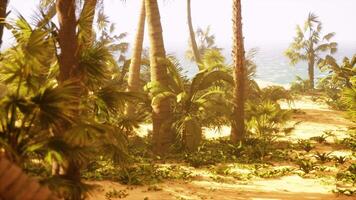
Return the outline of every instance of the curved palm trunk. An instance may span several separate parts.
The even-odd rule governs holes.
[[[242,28],[241,2],[242,0],[233,0],[233,22],[234,42],[233,47],[234,69],[234,79],[235,83],[234,92],[234,104],[233,121],[231,131],[231,141],[235,142],[243,140],[245,136],[244,113],[244,109],[245,93],[244,89],[245,77],[245,65],[244,48]]]
[[[138,27],[135,40],[134,45],[131,61],[129,68],[128,87],[128,91],[133,92],[137,92],[139,91],[141,86],[140,83],[140,70],[142,53],[144,36],[145,22],[146,17],[145,4],[145,0],[142,0],[142,6],[140,11],[140,15],[138,25]],[[127,106],[126,111],[129,115],[135,112],[133,105],[129,103]]]
[[[199,52],[197,44],[195,37],[195,34],[192,21],[191,10],[191,0],[187,0],[187,18],[189,30],[191,45],[192,50],[193,52],[194,58],[196,62],[198,65],[199,70],[201,70],[203,69],[200,52]]]
[[[76,22],[75,9],[76,9],[75,0],[57,0],[56,3],[57,13],[60,27],[59,32],[59,43],[61,51],[59,58],[60,71],[59,78],[60,81],[65,81],[78,75],[76,73],[78,64],[78,44],[76,32],[77,20]]]
[[[0,191],[0,199],[21,199],[25,200],[25,199],[48,200],[48,199],[55,200],[60,200],[45,186],[41,186],[36,179],[30,177],[23,172],[22,169],[9,161],[4,157],[2,157],[0,152],[0,184],[1,182]]]
[[[84,41],[83,41],[85,45],[91,45],[93,41],[93,25],[95,14],[97,2],[97,0],[85,0],[81,14],[81,18],[82,17],[86,18],[87,23],[90,27],[82,31],[86,31],[84,34],[86,37],[83,38]]]
[[[8,3],[8,0],[0,0],[0,19],[5,19],[7,14],[6,11]],[[2,42],[2,40],[4,28],[4,24],[0,24],[0,48],[2,45],[3,40]]]
[[[150,57],[151,77],[151,81],[156,81],[166,86],[168,80],[167,67],[165,63],[166,55],[163,39],[161,22],[160,21],[160,15],[157,0],[146,0],[145,5],[147,17],[147,23],[149,31],[150,47]],[[171,145],[173,136],[171,129],[172,118],[171,113],[170,103],[168,99],[159,102],[153,106],[152,120],[153,122],[153,138],[154,152],[158,154],[163,154],[167,152],[170,145]]]

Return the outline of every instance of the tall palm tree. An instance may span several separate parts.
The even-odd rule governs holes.
[[[191,11],[191,0],[187,0],[187,18],[189,31],[190,37],[190,43],[194,57],[194,59],[198,66],[199,70],[201,70],[203,69],[202,64],[201,57],[197,44],[195,36],[195,34],[193,26]]]
[[[244,92],[245,84],[245,54],[243,37],[242,26],[241,1],[242,0],[233,0],[233,30],[234,34],[233,39],[234,42],[233,47],[233,53],[232,51],[234,62],[234,80],[235,84],[234,91],[234,107],[232,124],[231,131],[231,141],[234,142],[240,141],[244,138],[245,134],[244,114],[245,90]]]
[[[144,35],[145,24],[146,16],[145,4],[145,0],[142,0],[142,6],[140,11],[140,15],[138,25],[138,27],[134,44],[131,61],[129,68],[128,87],[128,91],[131,92],[138,92],[141,86],[140,83],[140,70],[142,54]],[[130,104],[128,104],[126,111],[128,114],[132,114],[134,111],[134,107]]]
[[[215,43],[215,35],[210,33],[210,27],[209,25],[206,29],[198,28],[196,32],[195,33],[195,39],[197,40],[198,52],[200,53],[198,53],[201,57],[201,61],[204,62],[203,59],[207,51],[211,50],[218,51],[222,50],[222,49],[217,47]],[[192,49],[188,49],[185,54],[186,54],[186,58],[192,61],[195,61],[194,53]],[[191,44],[188,45],[191,46]]]
[[[79,70],[78,71],[79,56],[78,41],[76,27],[77,29],[76,10],[76,0],[57,0],[56,3],[57,14],[60,27],[58,34],[59,45],[61,50],[61,54],[59,56],[59,75],[58,79],[60,84],[62,84],[68,80],[76,80],[77,83],[80,83]],[[65,167],[64,176],[67,179],[79,183],[81,179],[80,170],[79,166],[72,161],[68,161]],[[70,128],[70,124],[66,123],[62,123],[61,125],[64,133]],[[81,192],[71,194],[73,200],[81,199]],[[79,111],[79,101],[76,106]],[[80,97],[80,93],[81,92],[77,93],[77,97]]]
[[[8,0],[0,0],[0,20],[4,20],[5,19],[7,14],[6,9],[7,11]],[[4,26],[4,24],[0,24],[0,48],[1,46],[3,41],[2,41]]]
[[[168,85],[168,76],[166,60],[166,55],[163,38],[162,32],[162,28],[160,20],[160,15],[157,0],[145,0],[145,4],[150,43],[150,57],[151,77],[151,81],[159,83],[163,85]],[[154,152],[158,154],[164,154],[168,149],[172,141],[173,135],[171,129],[172,117],[171,115],[172,111],[169,99],[166,99],[156,104],[152,105],[153,111],[152,115],[153,127],[153,134]]]
[[[322,37],[321,38],[322,25],[317,16],[310,12],[308,18],[306,21],[302,29],[298,24],[296,30],[297,34],[290,46],[286,51],[285,54],[290,60],[291,64],[294,65],[301,61],[308,61],[308,72],[310,87],[312,90],[314,87],[314,69],[315,65],[320,59],[320,53],[329,51],[330,55],[337,51],[337,42],[329,42],[334,37],[335,33],[329,33]]]
[[[59,63],[60,69],[59,80],[63,81],[67,80],[76,76],[76,72],[78,67],[78,43],[76,30],[77,26],[77,22],[75,13],[76,9],[76,0],[57,0],[56,4],[58,19],[60,27],[59,32],[59,42],[61,53],[59,57]]]

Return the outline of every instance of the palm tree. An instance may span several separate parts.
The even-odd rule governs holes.
[[[215,37],[214,35],[210,33],[210,27],[209,25],[206,29],[198,28],[196,32],[195,33],[195,38],[197,41],[198,51],[198,53],[201,57],[201,60],[203,56],[204,58],[205,53],[210,50],[219,51],[222,49],[220,48],[218,48],[215,44]],[[196,58],[195,60],[193,49],[188,49],[186,52],[186,58],[192,61],[196,61]],[[192,46],[191,42],[190,40],[189,47]],[[204,62],[203,60],[200,61]]]
[[[78,42],[76,30],[77,26],[77,22],[75,13],[76,9],[76,0],[57,0],[56,4],[58,19],[60,27],[58,35],[59,45],[60,45],[61,53],[59,56],[59,67],[60,65],[59,81],[62,82],[71,78],[78,75],[76,73],[78,66]]]
[[[194,60],[195,60],[198,66],[199,70],[202,70],[201,56],[198,48],[195,36],[195,34],[192,21],[191,10],[191,0],[187,0],[187,18],[189,30],[190,38],[190,42],[192,50],[194,56]]]
[[[183,69],[179,65],[175,58],[170,57],[170,63],[168,66],[169,74],[172,78],[169,85],[162,85],[156,82],[152,82],[146,86],[153,97],[152,104],[156,104],[165,99],[168,98],[172,99],[174,124],[173,122],[172,127],[175,132],[176,144],[177,146],[189,151],[194,151],[199,147],[202,137],[202,127],[221,126],[224,122],[224,117],[231,115],[229,104],[225,103],[226,95],[225,87],[220,87],[217,85],[225,83],[229,85],[233,85],[233,79],[228,70],[222,66],[221,68],[215,66],[211,67],[207,66],[193,77],[191,81],[182,75],[179,69]]]
[[[57,12],[60,28],[58,32],[58,39],[61,52],[59,56],[59,75],[58,79],[60,84],[62,84],[70,79],[74,80],[79,84],[80,82],[78,66],[79,62],[79,53],[77,33],[76,28],[77,28],[76,11],[76,0],[56,0],[56,6]],[[80,168],[76,163],[72,161],[68,161],[65,167],[64,176],[67,179],[79,183],[81,179],[80,174]],[[81,199],[81,192],[71,194],[73,199]],[[62,123],[63,132],[67,131],[71,125],[67,123]],[[76,107],[79,111],[79,101],[76,105]],[[80,97],[81,92],[77,92],[77,97]]]
[[[234,91],[234,107],[232,124],[231,131],[231,141],[234,142],[241,141],[245,136],[244,112],[245,94],[245,54],[243,38],[242,27],[241,1],[241,0],[233,0],[233,22],[234,42],[233,47],[234,69],[234,80],[235,84]]]
[[[157,0],[145,0],[145,4],[150,43],[150,57],[151,77],[151,81],[157,82],[166,86],[169,78],[167,72],[166,55],[162,32],[162,28],[160,20],[160,15]],[[172,111],[170,105],[170,100],[166,99],[152,106],[153,110],[152,116],[153,126],[153,134],[154,152],[158,154],[164,154],[168,149],[172,141],[172,133],[171,129],[172,117],[171,115]]]
[[[128,87],[128,91],[131,92],[138,92],[141,86],[140,83],[140,70],[142,54],[143,43],[144,37],[145,21],[146,17],[145,4],[145,0],[142,0],[142,5],[139,18],[138,27],[134,44],[132,56],[131,61],[129,68]],[[126,113],[130,114],[134,113],[134,109],[132,105],[128,104],[127,106]]]
[[[317,63],[320,58],[320,53],[329,51],[331,55],[337,51],[337,42],[329,42],[334,37],[335,33],[329,33],[322,37],[321,38],[322,25],[317,16],[310,12],[308,18],[306,21],[302,29],[298,24],[296,30],[297,34],[290,46],[285,52],[285,55],[289,58],[292,65],[296,64],[300,61],[308,61],[308,73],[310,85],[310,89],[314,89],[314,71],[315,63]]]
[[[6,9],[7,9],[8,1],[9,0],[0,0],[0,20],[4,20],[6,18],[7,14]],[[5,25],[1,23],[0,26],[0,48],[1,46],[3,41],[2,41],[4,26]]]

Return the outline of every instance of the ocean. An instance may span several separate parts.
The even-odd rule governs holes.
[[[290,65],[288,58],[284,56],[284,52],[288,45],[288,44],[284,45],[269,45],[257,46],[258,52],[255,57],[254,60],[257,65],[257,72],[255,78],[256,80],[269,83],[274,83],[283,85],[287,85],[295,80],[296,76],[300,76],[304,79],[308,79],[307,66],[307,62],[301,62],[294,66]],[[356,55],[356,45],[344,44],[339,46],[338,52],[332,56],[337,59],[338,63],[342,62],[344,57],[352,58],[353,55]],[[177,56],[188,77],[193,77],[197,73],[197,69],[195,64],[190,62],[185,59],[184,53],[177,53],[177,51],[172,54]],[[223,51],[224,56],[226,57],[227,63],[231,63],[231,48],[224,48]],[[315,76],[316,80],[325,76],[326,72],[322,72],[316,68],[315,72]],[[250,50],[247,46],[246,51]],[[180,50],[179,52],[185,52],[181,50]]]

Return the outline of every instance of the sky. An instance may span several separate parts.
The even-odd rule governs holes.
[[[318,15],[323,23],[325,32],[336,32],[335,40],[340,43],[341,47],[344,44],[356,46],[356,28],[355,24],[356,18],[356,0],[242,0],[243,29],[247,48],[255,47],[274,44],[279,45],[287,45],[292,39],[295,33],[295,26],[304,22],[309,12],[313,12]],[[194,28],[211,26],[211,32],[215,34],[217,46],[230,49],[232,41],[232,0],[192,0],[192,11]],[[183,51],[187,48],[188,40],[188,29],[186,21],[186,0],[158,0],[160,8],[162,25],[164,34],[164,40],[168,52]],[[126,0],[126,4],[119,0],[104,0],[105,4],[105,12],[111,21],[115,23],[117,27],[117,32],[128,32],[127,41],[131,43],[133,41],[136,29],[141,0]],[[9,9],[13,10],[12,14],[18,12],[25,16],[31,16],[34,12],[39,0],[11,0]],[[4,38],[10,38],[8,32]],[[147,38],[144,45],[148,45]]]

